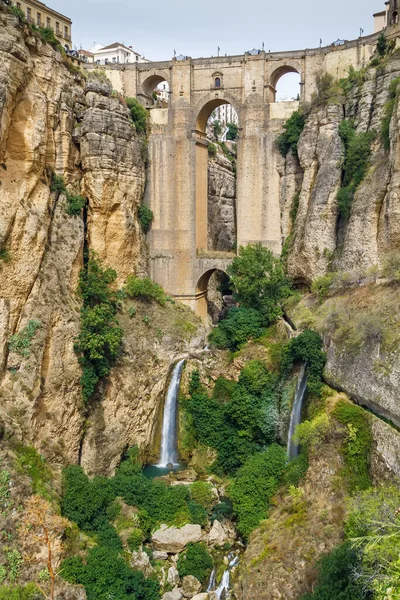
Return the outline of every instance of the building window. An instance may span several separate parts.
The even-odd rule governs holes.
[[[21,9],[21,3],[19,2],[17,2],[17,8]]]
[[[48,16],[47,19],[47,28],[51,28],[51,20]]]
[[[28,6],[27,11],[27,19],[29,23],[31,20],[31,10]]]
[[[221,86],[221,81],[220,77],[216,77],[215,80],[215,86],[216,88],[220,88]]]
[[[68,38],[68,28],[66,25],[64,28],[64,34],[65,38]]]
[[[139,56],[136,55],[136,61],[139,61]]]
[[[37,25],[40,26],[41,24],[41,14],[39,11],[37,14]]]
[[[392,23],[393,25],[397,25],[399,22],[399,15],[397,11],[396,11],[392,13]]]
[[[60,32],[60,26],[59,22],[56,21],[56,33],[59,34]]]
[[[114,62],[112,63],[116,63],[117,61],[116,57],[113,57],[112,61]]]
[[[109,59],[107,58],[105,58],[105,64],[108,65]]]

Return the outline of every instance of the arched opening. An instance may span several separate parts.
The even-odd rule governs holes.
[[[145,80],[142,86],[142,96],[144,99],[144,103],[146,107],[151,107],[164,108],[168,105],[170,89],[168,81],[162,75],[152,75]]]
[[[399,22],[399,15],[397,11],[394,11],[392,14],[392,25],[397,25]]]
[[[301,98],[301,77],[299,72],[293,67],[288,65],[280,67],[271,75],[270,82],[270,102],[295,101],[299,101]]]
[[[221,86],[221,79],[218,77],[216,77],[215,80],[215,86],[216,88],[220,88]]]
[[[236,253],[237,230],[236,215],[236,199],[237,145],[239,134],[239,122],[238,115],[234,107],[225,100],[217,98],[207,103],[199,112],[196,124],[196,235],[197,251],[208,252]]]
[[[229,309],[234,303],[231,284],[229,277],[224,271],[217,269],[211,269],[203,274],[198,281],[196,289],[196,295],[197,303],[196,312],[203,320],[210,319],[213,324],[216,324],[225,317]]]

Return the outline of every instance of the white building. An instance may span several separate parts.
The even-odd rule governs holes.
[[[132,46],[128,47],[121,43],[115,43],[107,46],[96,45],[91,51],[94,57],[93,62],[98,65],[117,64],[123,64],[139,62],[150,62],[134,50]]]
[[[239,124],[238,120],[238,116],[236,111],[234,107],[230,104],[225,104],[216,108],[213,112],[211,116],[212,120],[217,120],[222,124],[220,125],[226,126],[229,122],[237,125]]]

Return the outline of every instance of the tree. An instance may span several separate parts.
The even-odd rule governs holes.
[[[59,573],[58,569],[63,550],[62,537],[63,533],[69,522],[64,518],[54,513],[51,504],[46,500],[39,496],[31,496],[26,503],[20,532],[29,542],[30,547],[34,547],[39,552],[25,554],[25,559],[29,562],[36,562],[41,563],[43,555],[47,558],[45,559],[50,585],[50,590],[48,594],[37,584],[46,598],[49,600],[53,600],[55,592],[55,580]]]
[[[239,128],[238,127],[235,123],[228,123],[227,126],[228,128],[227,139],[231,141],[235,141],[238,137]]]
[[[136,128],[136,131],[140,134],[147,134],[147,112],[145,108],[140,104],[136,98],[126,98],[126,103],[131,113],[131,117]]]
[[[236,291],[235,295],[237,302],[245,308],[258,310],[263,316],[267,325],[275,321],[282,313],[282,301],[290,295],[291,291],[289,281],[284,272],[283,265],[279,258],[274,257],[273,253],[259,243],[240,248],[239,253],[227,270]]]

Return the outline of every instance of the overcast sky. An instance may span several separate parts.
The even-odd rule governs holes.
[[[140,0],[50,0],[45,0],[47,4],[73,20],[73,42],[78,47],[91,48],[95,42],[106,45],[119,41],[133,46],[135,50],[152,60],[169,60],[173,55],[173,51],[193,57],[204,57],[216,55],[218,45],[222,54],[234,55],[265,44],[265,49],[274,51],[317,47],[321,37],[326,45],[339,38],[352,39],[358,37],[362,26],[366,34],[373,31],[373,13],[384,9],[384,0],[335,0],[331,2],[319,0]]]

